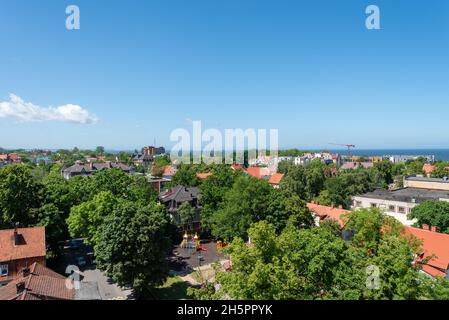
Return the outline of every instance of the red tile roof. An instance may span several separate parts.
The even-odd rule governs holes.
[[[246,170],[246,173],[254,177],[259,178],[259,179],[265,177],[263,176],[268,176],[270,175],[270,171],[268,168],[262,167],[251,167]]]
[[[405,226],[404,233],[407,237],[411,235],[422,241],[422,256],[416,260],[421,261],[431,256],[434,256],[430,261],[423,265],[423,270],[430,275],[435,277],[439,276],[444,277],[446,274],[445,270],[449,269],[449,234],[445,234],[434,231]],[[328,219],[332,219],[337,221],[343,228],[346,222],[342,219],[342,215],[351,212],[344,209],[330,207],[312,203],[308,203],[307,206],[309,210],[319,216],[321,220]]]
[[[212,175],[212,173],[197,173],[196,175],[198,178],[203,180],[208,178],[208,177]]]
[[[30,228],[18,228],[17,232],[20,238],[20,244],[15,246],[14,239],[14,229],[0,230],[0,261],[9,261],[34,257],[45,257],[46,253],[45,232],[45,227],[34,227]]]
[[[272,175],[269,180],[269,183],[272,184],[278,185],[280,183],[284,176],[285,175],[280,173],[276,173]]]
[[[422,240],[423,255],[421,259],[424,259],[430,256],[434,255],[435,257],[430,260],[427,264],[423,266],[423,270],[429,274],[433,276],[445,276],[445,272],[441,270],[447,270],[449,266],[449,235],[437,232],[406,226],[405,229],[405,234],[414,236],[418,239]]]
[[[66,278],[59,274],[37,263],[34,263],[30,266],[28,275],[24,275],[23,272],[15,279],[6,285],[7,286],[0,287],[0,300],[73,300],[75,297],[75,290],[67,288],[66,283]],[[17,287],[18,283],[23,283],[24,289],[18,293]]]
[[[176,168],[174,166],[168,165],[166,166],[165,166],[163,170],[163,174],[161,175],[166,176],[173,176],[176,172]]]
[[[422,169],[426,174],[430,174],[435,170],[435,166],[433,165],[428,164],[424,164]]]
[[[342,215],[351,212],[349,211],[344,209],[326,206],[321,205],[313,203],[307,203],[307,207],[310,208],[308,209],[320,217],[321,220],[327,219],[331,219],[337,221],[342,228],[344,227],[345,223],[346,222],[342,219]]]

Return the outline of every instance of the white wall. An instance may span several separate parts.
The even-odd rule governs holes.
[[[381,209],[386,214],[393,217],[400,222],[405,225],[410,225],[414,224],[417,220],[410,220],[406,217],[417,204],[415,203],[411,203],[396,201],[379,199],[367,198],[360,196],[356,196],[352,198],[353,202],[351,208],[355,209],[366,208],[371,208],[374,203],[377,208]],[[399,213],[399,207],[404,208],[404,213]],[[394,211],[390,210],[390,206],[394,206]],[[355,204],[359,201],[358,205]]]

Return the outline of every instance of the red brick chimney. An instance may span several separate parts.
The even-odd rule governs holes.
[[[437,232],[437,227],[435,226],[431,226],[431,230],[430,228],[431,232]]]
[[[423,224],[422,227],[423,230],[430,230],[430,229],[429,225],[425,224]]]

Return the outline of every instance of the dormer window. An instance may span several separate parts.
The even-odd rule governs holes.
[[[0,265],[0,276],[5,277],[3,276],[8,276],[8,265],[6,264],[2,265]]]

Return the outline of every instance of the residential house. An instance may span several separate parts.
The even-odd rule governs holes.
[[[249,168],[244,171],[247,173],[247,174],[259,179],[263,179],[268,180],[269,178],[274,172],[268,168],[266,167],[249,167]]]
[[[22,269],[29,267],[34,263],[38,263],[45,266],[46,262],[45,258],[46,254],[45,229],[44,227],[33,227],[31,228],[19,228],[3,230],[0,230],[0,286],[4,285],[16,278]]]
[[[75,165],[65,168],[63,168],[61,172],[64,178],[68,180],[72,177],[77,176],[91,176],[95,172],[103,170],[113,169],[113,168],[122,170],[126,173],[133,173],[133,168],[125,164],[118,162],[112,162],[108,161],[103,163],[91,163],[85,164],[81,162],[74,163]]]
[[[156,192],[160,193],[166,190],[166,186],[171,180],[171,178],[167,178],[163,176],[162,177],[154,176],[151,175],[146,177],[149,183],[156,191]]]
[[[0,300],[71,300],[75,299],[75,289],[66,285],[66,277],[63,276],[47,268],[42,264],[34,262],[20,270],[13,280],[4,286],[0,287]]]
[[[279,188],[280,183],[282,180],[284,176],[284,174],[279,173],[275,173],[269,178],[268,182],[275,188]]]
[[[200,197],[199,188],[195,187],[176,186],[176,187],[171,188],[166,191],[159,194],[159,201],[164,204],[173,221],[178,225],[183,227],[186,230],[195,231],[199,231],[201,228],[201,220],[200,213],[201,207],[199,199]],[[178,211],[179,207],[184,203],[188,203],[191,207],[195,209],[195,216],[193,220],[190,224],[182,224]]]
[[[432,277],[444,277],[449,280],[449,235],[437,232],[436,227],[430,227],[424,224],[422,229],[411,227],[406,227],[404,234],[414,236],[422,241],[421,245],[422,251],[418,253],[415,262],[422,265],[422,271]],[[430,256],[431,258],[427,263],[426,261]]]
[[[172,165],[168,165],[164,167],[163,170],[162,176],[165,178],[170,179],[176,174],[177,170],[175,166]]]
[[[349,210],[346,210],[341,207],[335,207],[325,206],[312,202],[307,204],[307,206],[314,216],[315,223],[318,227],[322,221],[327,220],[332,220],[338,223],[341,228],[345,227],[345,222],[342,216],[350,212]]]
[[[342,170],[354,170],[360,168],[368,169],[373,167],[375,163],[371,162],[346,162],[339,168]]]
[[[415,258],[415,263],[422,266],[422,272],[431,277],[444,277],[449,280],[449,235],[437,232],[437,228],[426,225],[422,225],[422,229],[409,226],[404,226],[404,230],[403,235],[407,237],[413,236],[421,241],[421,252],[419,252]],[[314,215],[317,226],[324,220],[332,220],[337,221],[342,229],[343,229],[346,223],[344,215],[350,212],[350,211],[339,208],[325,206],[313,203],[308,203],[307,206]],[[347,231],[343,231],[342,236],[344,239],[346,235],[351,235]]]
[[[21,157],[16,153],[8,153],[4,154],[0,154],[0,162],[1,162],[5,164],[16,163],[20,163],[21,161]]]

